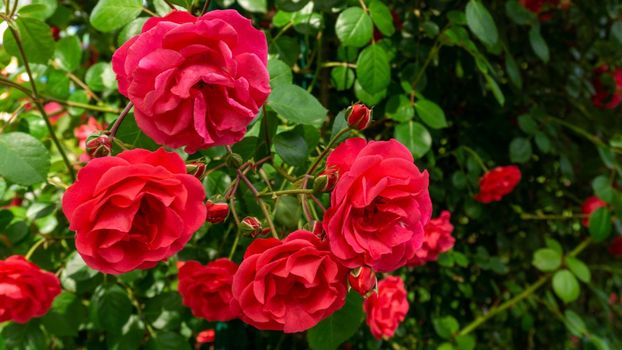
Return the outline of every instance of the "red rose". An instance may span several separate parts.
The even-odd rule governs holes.
[[[362,130],[366,129],[370,122],[372,112],[370,108],[363,104],[358,103],[351,106],[349,110],[349,113],[347,117],[347,122],[350,127],[357,130]]]
[[[394,140],[367,142],[359,137],[345,141],[334,150],[327,159],[327,167],[336,167],[340,177],[331,195],[331,205],[325,214],[323,223],[333,254],[341,260],[349,269],[365,265],[379,272],[387,272],[402,267],[415,256],[423,241],[424,227],[430,219],[432,207],[428,189],[428,173],[420,171],[413,162],[413,157],[406,147]]]
[[[115,156],[94,159],[78,172],[78,180],[66,190],[62,204],[63,210],[70,223],[70,229],[76,231],[76,248],[88,266],[106,273],[119,274],[138,269],[150,268],[178,252],[205,221],[206,209],[203,202],[205,195],[201,181],[187,174],[184,162],[177,154],[160,149],[154,152],[141,149],[134,149]]]
[[[0,260],[0,322],[9,321],[13,321],[19,323],[23,323],[27,322],[34,317],[39,317],[45,315],[48,311],[54,299],[61,291],[60,283],[57,277],[52,273],[41,270],[35,265],[31,263],[21,256],[13,255],[4,260]]]
[[[243,138],[247,126],[254,118],[270,93],[269,76],[267,70],[267,43],[264,33],[254,28],[249,19],[242,17],[236,10],[215,10],[197,18],[187,12],[174,11],[163,17],[153,17],[146,21],[140,34],[130,39],[113,54],[112,63],[119,85],[119,92],[130,99],[135,105],[134,113],[138,126],[156,142],[175,148],[187,145],[186,152],[193,153],[199,149],[212,146],[233,144]]]
[[[367,297],[375,288],[377,284],[377,278],[375,272],[371,269],[367,267],[362,267],[352,270],[348,276],[348,282],[350,287],[359,294],[364,297]]]
[[[370,328],[372,335],[378,339],[392,337],[399,324],[404,320],[409,309],[409,305],[407,299],[407,293],[405,289],[403,280],[395,276],[389,276],[378,283],[378,292],[373,294],[365,300],[363,305],[366,316],[366,322]]]
[[[187,306],[191,309],[194,316],[203,318],[209,321],[226,321],[237,318],[239,313],[236,308],[232,305],[232,294],[231,287],[234,275],[238,269],[238,265],[226,258],[221,258],[203,265],[196,261],[189,261],[184,263],[178,270],[179,284],[178,288],[182,298],[183,304]]]
[[[438,218],[430,220],[424,229],[424,240],[421,249],[417,251],[415,257],[408,264],[418,266],[438,259],[438,255],[449,250],[454,246],[455,240],[451,235],[454,228],[450,221],[450,211],[443,211]]]
[[[528,10],[536,14],[538,14],[544,10],[542,9],[558,7],[560,0],[519,0],[520,4]]]
[[[613,240],[609,248],[609,253],[614,256],[621,257],[622,257],[622,236],[619,236],[614,239]]]
[[[286,333],[300,332],[311,328],[344,305],[347,292],[347,270],[336,261],[331,254],[327,243],[322,241],[311,232],[299,230],[290,234],[283,241],[272,238],[254,240],[247,249],[244,258],[233,280],[233,296],[241,311],[241,320],[261,330],[280,330]]]
[[[501,200],[506,195],[512,191],[521,179],[521,173],[519,168],[514,165],[509,166],[503,166],[497,167],[485,173],[480,179],[480,188],[479,192],[475,197],[476,200],[482,203],[488,203]]]
[[[229,213],[229,205],[226,203],[215,203],[209,200],[208,200],[206,204],[207,215],[206,216],[206,221],[212,223],[219,223],[225,220]]]
[[[203,331],[202,331],[198,334],[196,338],[196,342],[200,344],[207,343],[213,343],[215,340],[215,330],[213,329],[208,329]]]
[[[611,70],[607,65],[602,65],[594,70],[595,76],[592,82],[596,93],[592,97],[592,102],[597,108],[606,109],[615,109],[622,101],[622,68],[620,67]],[[609,79],[610,81],[604,80]]]
[[[606,207],[607,203],[595,196],[591,196],[586,198],[582,205],[581,210],[584,215],[586,215],[582,220],[582,225],[589,228],[589,221],[591,214],[599,208]]]

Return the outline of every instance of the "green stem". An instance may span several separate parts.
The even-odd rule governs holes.
[[[308,194],[312,194],[314,190],[308,189],[291,189],[289,190],[282,190],[278,191],[268,192],[259,193],[259,196],[263,196],[266,197],[270,196],[273,197],[287,195]]]
[[[264,216],[269,227],[273,237],[279,239],[276,229],[272,220],[271,215],[265,203],[261,198],[260,194],[249,179],[238,169],[236,171],[238,176],[246,185],[251,191],[255,197],[258,204]]]
[[[305,175],[310,175],[314,172],[326,155],[330,152],[331,148],[336,141],[342,136],[351,130],[350,128],[345,128],[340,131],[331,139],[326,147],[323,151],[314,162],[307,171]]]
[[[480,166],[484,171],[484,172],[488,172],[489,169],[488,169],[479,155],[479,154],[469,147],[467,146],[461,146],[458,148],[462,148],[463,149],[472,155],[476,160]]]
[[[582,218],[586,217],[586,214],[576,213],[570,213],[570,215],[562,214],[538,214],[522,213],[520,217],[522,221],[523,220],[562,220]]]
[[[462,336],[471,332],[482,324],[501,312],[513,306],[530,296],[552,278],[552,274],[548,274],[539,278],[537,281],[526,288],[519,294],[502,304],[492,308],[485,314],[478,317],[457,333],[456,336]],[[593,239],[589,238],[582,242],[574,249],[565,256],[568,257],[574,257],[580,253],[590,245]]]
[[[129,102],[120,114],[118,118],[115,121],[110,131],[110,138],[114,140],[114,139],[119,128],[125,118],[129,113],[133,106],[133,102]]]
[[[33,74],[32,74],[27,57],[23,48],[19,34],[15,29],[10,26],[8,28],[11,32],[14,38],[27,73],[31,86],[33,101],[37,108],[41,113],[52,140],[61,155],[72,181],[76,181],[75,172],[61,144],[54,131],[54,129],[46,112],[40,100]]]
[[[78,108],[95,111],[107,113],[113,113],[117,114],[121,112],[121,110],[116,108],[86,104],[72,101],[63,100],[52,97],[46,96],[41,97],[47,101],[53,101],[66,106]]]
[[[294,26],[293,22],[289,22],[278,32],[276,36],[275,36],[270,40],[270,44],[274,43],[274,41],[275,41],[281,36],[289,29]]]
[[[321,65],[322,68],[337,67],[344,67],[353,68],[355,69],[357,67],[356,64],[345,62],[326,62]]]
[[[591,134],[585,130],[573,124],[552,116],[548,116],[547,119],[565,127],[571,130],[577,134],[584,137],[591,142],[598,146],[606,147],[607,146],[601,139],[596,136]]]
[[[41,239],[38,241],[30,248],[25,256],[25,258],[26,260],[30,260],[31,257],[38,248],[39,247],[46,241],[45,239]]]
[[[143,7],[143,11],[153,17],[159,17],[158,15],[147,8],[145,7]]]

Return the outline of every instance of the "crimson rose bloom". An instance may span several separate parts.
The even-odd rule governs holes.
[[[254,240],[248,248],[233,281],[233,296],[241,311],[241,320],[261,330],[281,330],[287,333],[301,332],[311,328],[344,305],[347,292],[347,270],[334,259],[329,250],[328,244],[309,231],[299,230],[290,234],[283,241],[272,238]]]
[[[331,205],[325,214],[323,223],[333,254],[342,261],[345,266],[352,268],[366,265],[379,272],[387,272],[402,267],[415,256],[423,241],[424,227],[430,219],[432,207],[428,189],[428,171],[421,172],[413,162],[413,157],[406,147],[395,140],[366,142],[363,138],[353,138],[345,141],[334,150],[327,159],[327,168],[334,167],[338,170],[339,179],[331,195]]]
[[[366,322],[370,328],[372,335],[378,339],[392,337],[399,324],[404,320],[409,309],[409,305],[407,299],[407,293],[405,289],[403,280],[395,276],[389,276],[378,283],[378,292],[373,294],[365,300],[363,305],[366,316]]]
[[[519,168],[514,165],[509,166],[503,166],[497,167],[485,173],[480,179],[480,188],[479,192],[475,197],[476,200],[482,203],[488,203],[501,200],[506,195],[510,193],[514,189],[521,179],[521,173]]]
[[[609,248],[609,253],[614,256],[622,257],[622,236],[617,236],[612,242]]]
[[[57,277],[52,273],[41,270],[35,265],[31,263],[21,256],[13,255],[4,260],[0,260],[0,322],[9,321],[20,323],[28,322],[31,318],[45,315],[48,311],[55,297],[61,292],[60,283]]]
[[[450,221],[450,211],[442,211],[440,216],[429,221],[424,230],[424,241],[421,249],[417,251],[415,257],[408,264],[418,266],[438,259],[438,255],[449,250],[454,246],[455,240],[452,234],[454,227]]]
[[[181,250],[195,232],[205,221],[206,209],[203,202],[205,195],[201,181],[187,174],[184,162],[177,154],[160,149],[154,152],[141,149],[133,149],[112,157],[95,158],[78,172],[78,179],[65,193],[62,204],[63,210],[70,223],[70,229],[76,231],[76,248],[88,266],[105,273],[118,274],[138,269],[150,268]]]
[[[548,7],[549,8],[557,7],[559,4],[560,0],[519,0],[520,4],[527,9],[532,12],[537,14],[541,12],[544,8]]]
[[[247,126],[254,118],[270,93],[269,76],[267,70],[267,43],[264,33],[254,28],[249,19],[242,17],[236,10],[215,10],[197,18],[187,12],[174,11],[163,17],[153,17],[146,21],[140,34],[130,39],[113,54],[112,65],[117,77],[120,93],[129,98],[135,105],[135,116],[138,126],[156,142],[175,148],[187,145],[186,152],[193,153],[198,149],[212,146],[233,144],[243,138]]]
[[[589,220],[592,213],[601,207],[604,207],[608,204],[595,196],[591,196],[586,198],[582,205],[581,209],[582,213],[586,215],[582,220],[583,226],[588,227],[589,225]]]
[[[227,321],[238,317],[239,312],[231,305],[232,299],[231,285],[234,276],[239,266],[227,258],[221,258],[203,265],[196,261],[190,261],[184,262],[180,268],[178,273],[179,281],[178,289],[182,297],[183,304],[187,306],[191,309],[194,316],[203,318],[209,321]]]
[[[615,109],[622,101],[622,68],[619,67],[611,70],[607,65],[602,65],[594,70],[595,77],[592,83],[596,92],[592,97],[592,102],[597,108],[606,109]],[[608,77],[612,80],[612,86],[607,86],[603,81],[603,77]]]

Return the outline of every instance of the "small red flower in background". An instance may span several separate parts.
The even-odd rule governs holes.
[[[230,260],[225,258],[221,258],[210,262],[206,265],[202,265],[196,261],[186,261],[179,269],[178,275],[179,281],[178,290],[182,297],[183,304],[190,308],[194,316],[203,318],[209,321],[226,321],[238,318],[239,312],[232,304],[232,292],[231,287],[234,275],[238,269],[238,265]]]
[[[104,126],[97,121],[93,116],[88,116],[86,124],[82,124],[74,129],[74,135],[78,141],[79,148],[86,152],[79,156],[79,160],[82,162],[88,162],[91,158],[87,152],[86,142],[89,136],[100,131],[105,130]]]
[[[19,323],[24,323],[35,317],[39,317],[45,315],[48,311],[54,299],[61,291],[60,283],[57,277],[52,273],[44,271],[21,256],[14,255],[4,260],[0,260],[0,322],[9,321],[13,321]]]
[[[586,215],[582,220],[582,225],[588,228],[589,224],[589,220],[592,213],[601,207],[604,207],[608,204],[595,196],[591,196],[586,198],[582,205],[581,209],[582,213]]]
[[[321,240],[311,232],[299,230],[289,234],[283,241],[272,238],[254,240],[249,246],[234,278],[232,288],[234,299],[241,313],[240,318],[245,322],[261,330],[278,330],[288,333],[302,332],[312,327],[344,306],[347,292],[346,280],[348,271],[336,261],[329,250],[328,243]]]
[[[534,13],[538,14],[544,10],[545,10],[559,6],[560,0],[519,0],[519,3],[528,10]]]
[[[595,76],[592,82],[596,93],[592,97],[592,102],[597,108],[606,109],[615,109],[622,101],[622,67],[612,68],[606,65],[601,65],[593,71]],[[607,79],[611,81],[606,81]]]
[[[409,265],[419,266],[438,259],[438,255],[449,250],[454,246],[455,240],[452,234],[454,227],[449,220],[451,215],[449,211],[442,211],[439,217],[430,220],[424,229],[424,241],[422,247],[417,251],[415,256],[409,263]]]
[[[609,304],[612,305],[616,304],[618,301],[618,297],[615,293],[611,293],[609,297]]]
[[[378,282],[378,292],[373,294],[365,300],[363,305],[366,316],[366,322],[370,328],[371,333],[375,338],[379,339],[392,337],[399,324],[404,320],[409,309],[409,305],[407,299],[407,293],[404,286],[404,282],[401,278],[394,276],[390,276]]]
[[[512,192],[521,179],[521,173],[519,168],[514,165],[509,166],[503,166],[497,167],[485,173],[480,179],[480,188],[479,192],[475,197],[476,200],[482,203],[487,203],[499,201],[506,195]]]
[[[88,266],[105,273],[118,274],[140,269],[150,268],[180,251],[205,221],[206,210],[204,202],[205,194],[202,182],[187,173],[185,163],[178,154],[160,149],[153,152],[142,149],[124,151],[116,156],[93,159],[77,173],[78,180],[68,188],[63,197],[62,204],[63,211],[70,224],[70,229],[76,232],[75,247]]]
[[[215,340],[215,336],[216,334],[214,329],[209,329],[202,331],[198,334],[196,338],[196,342],[201,344],[206,343],[213,343]]]
[[[617,236],[612,242],[608,250],[611,255],[618,257],[622,257],[622,236]]]
[[[43,106],[44,110],[48,116],[51,124],[55,125],[61,117],[68,115],[68,114],[64,107],[60,104],[56,102],[50,102]],[[38,111],[32,103],[28,102],[24,104],[24,110],[27,111],[35,110]]]
[[[219,223],[225,220],[229,213],[229,205],[226,203],[215,203],[210,200],[209,199],[206,203],[207,214],[206,217],[206,221],[212,223]]]

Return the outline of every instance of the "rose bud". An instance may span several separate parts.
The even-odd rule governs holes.
[[[86,146],[86,151],[88,155],[92,158],[99,158],[103,157],[110,156],[112,152],[112,147],[111,140],[109,136],[104,134],[96,134],[91,136],[87,139]]]
[[[225,156],[224,161],[227,166],[231,168],[239,168],[241,167],[243,163],[243,159],[242,158],[239,154],[235,153],[230,153]]]
[[[262,225],[258,218],[252,217],[245,217],[241,222],[240,229],[241,229],[243,233],[247,233],[254,237],[262,233]]]
[[[371,115],[372,111],[366,105],[362,104],[353,104],[349,109],[347,117],[347,122],[349,126],[353,129],[360,130],[364,130],[368,126],[371,119]]]
[[[225,220],[229,213],[229,205],[226,203],[215,203],[209,200],[206,203],[207,212],[206,217],[206,221],[212,223],[219,223]]]
[[[321,172],[315,179],[313,184],[313,188],[314,192],[319,193],[332,191],[336,184],[338,179],[338,172],[336,168],[330,167]]]
[[[193,176],[200,180],[202,179],[205,174],[206,170],[206,166],[205,163],[197,162],[192,162],[194,163],[186,164],[186,169],[188,174]]]
[[[213,343],[215,340],[215,330],[213,329],[208,329],[203,331],[202,331],[198,334],[196,338],[196,342],[200,344],[207,343]]]
[[[367,267],[358,267],[360,268],[353,269],[348,276],[348,280],[350,287],[354,290],[359,294],[365,298],[369,296],[373,291],[376,288],[377,282],[376,274],[371,268]]]

